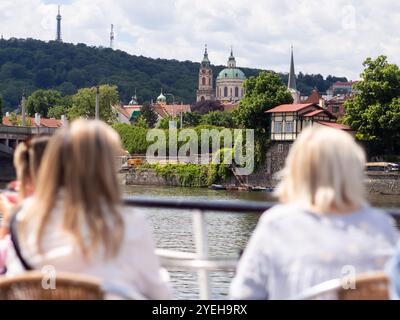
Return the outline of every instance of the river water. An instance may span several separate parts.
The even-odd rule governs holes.
[[[245,248],[247,242],[258,221],[259,216],[252,214],[238,214],[228,213],[220,214],[209,212],[207,216],[207,224],[209,239],[209,251],[211,256],[224,256],[237,257],[240,251]],[[190,212],[183,212],[179,210],[141,209],[148,217],[153,229],[157,247],[181,251],[194,252],[191,216]],[[190,188],[142,186],[123,186],[124,194],[129,196],[166,197],[177,199],[201,199],[228,200],[275,201],[270,192],[240,192],[218,191],[201,188]],[[171,281],[176,298],[181,299],[198,299],[197,273],[176,269],[169,269]],[[210,276],[212,292],[211,299],[222,299],[227,298],[230,283],[233,276],[233,272],[212,272]],[[395,207],[400,208],[400,196],[369,195],[369,200],[373,206],[385,208]]]

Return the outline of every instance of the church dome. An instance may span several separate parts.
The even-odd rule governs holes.
[[[161,93],[157,98],[157,102],[166,102],[166,97]]]
[[[245,75],[240,69],[236,68],[224,68],[219,74],[217,78],[218,79],[239,79],[243,80],[246,78]]]

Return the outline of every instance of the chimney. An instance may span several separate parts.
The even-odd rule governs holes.
[[[67,125],[68,123],[68,121],[65,115],[61,115],[61,122],[63,127]]]
[[[321,107],[325,109],[326,108],[325,99],[321,98],[319,100],[319,104]]]
[[[40,114],[36,113],[35,114],[35,123],[39,128],[40,126]]]

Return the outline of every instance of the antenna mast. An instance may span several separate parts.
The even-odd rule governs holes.
[[[114,26],[115,25],[111,24],[110,40],[110,48],[113,49],[114,49]]]

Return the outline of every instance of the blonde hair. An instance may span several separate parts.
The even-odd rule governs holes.
[[[287,203],[292,202],[298,203],[307,208],[315,208],[324,213],[335,211],[345,212],[365,205],[364,188],[365,153],[351,135],[341,130],[331,128],[312,126],[303,131],[293,145],[286,160],[286,164],[283,174],[284,178],[278,186],[276,193],[281,202]]]
[[[69,128],[60,129],[52,138],[44,155],[42,168],[39,173],[37,187],[32,205],[29,209],[28,215],[38,219],[36,241],[39,250],[41,253],[41,243],[45,228],[53,213],[57,198],[62,191],[63,211],[61,225],[64,231],[72,235],[75,239],[84,256],[88,257],[99,248],[104,249],[105,257],[111,257],[117,254],[123,238],[123,220],[118,208],[121,203],[118,183],[116,175],[114,158],[121,149],[121,142],[117,133],[107,125],[100,121],[79,119],[71,123]],[[89,236],[89,240],[85,238],[84,234]]]
[[[44,152],[50,137],[46,135],[38,135],[20,143],[19,143],[14,153],[14,166],[16,170],[17,178],[19,185],[19,194],[21,199],[25,198],[29,195],[28,188],[29,185],[33,186],[36,182],[39,169]]]

